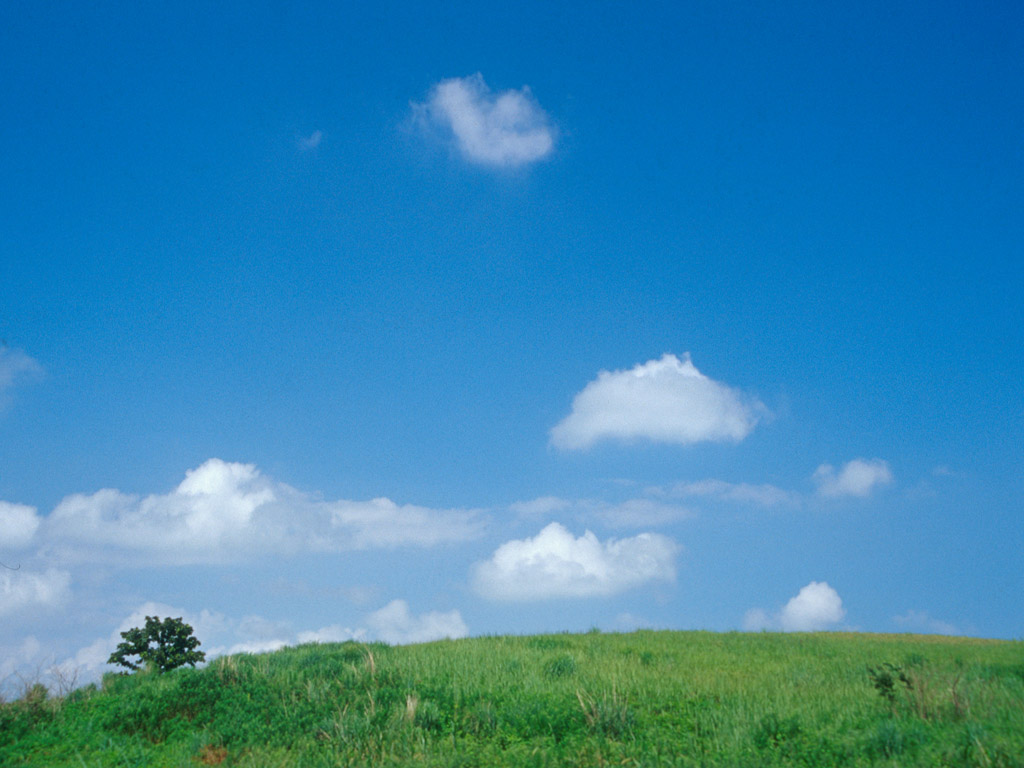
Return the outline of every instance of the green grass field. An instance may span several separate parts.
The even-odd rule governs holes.
[[[107,675],[101,686],[81,689],[62,699],[47,698],[39,687],[0,707],[0,765],[5,766],[473,766],[1024,766],[1024,642],[917,636],[842,634],[762,634],[640,631],[635,633],[478,638],[401,647],[350,643],[300,646],[270,654],[221,657],[201,670],[183,669],[166,674]]]

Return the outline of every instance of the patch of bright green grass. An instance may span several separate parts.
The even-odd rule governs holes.
[[[634,633],[478,638],[402,647],[352,643],[299,646],[271,654],[222,657],[200,670],[184,669],[165,674],[107,675],[102,684],[56,700],[37,689],[17,701],[0,705],[0,766],[544,766],[1024,766],[1024,643],[935,637],[840,634],[759,634],[643,631]]]

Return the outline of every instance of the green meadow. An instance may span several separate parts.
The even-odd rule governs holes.
[[[38,685],[0,707],[0,765],[5,766],[536,766],[1024,766],[1024,642],[904,635],[731,633],[642,631],[636,633],[489,637],[399,647],[357,643],[306,645],[267,654],[220,657],[204,668],[105,676],[102,683],[57,698]]]

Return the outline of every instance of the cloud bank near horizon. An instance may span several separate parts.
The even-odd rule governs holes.
[[[681,359],[670,353],[627,370],[603,371],[574,397],[570,414],[550,430],[550,443],[560,450],[584,450],[603,440],[633,441],[640,440],[687,445],[702,442],[740,442],[751,432],[767,409],[761,402],[702,374],[694,365],[687,352]]]
[[[287,623],[267,620],[259,616],[248,616],[238,619],[210,610],[191,611],[153,601],[145,602],[125,617],[109,635],[97,638],[54,666],[66,676],[75,675],[80,684],[96,679],[106,670],[114,668],[106,662],[121,640],[121,633],[144,624],[147,616],[178,617],[192,627],[194,635],[201,640],[207,662],[224,655],[271,652],[285,647],[315,642],[378,641],[399,645],[465,637],[470,633],[458,610],[413,614],[406,600],[396,599],[367,615],[353,628],[332,625],[309,631],[296,631]],[[6,650],[17,658],[11,661],[9,675],[19,665],[32,663],[42,648],[33,636],[26,647]]]

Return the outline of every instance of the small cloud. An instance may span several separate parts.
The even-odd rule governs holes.
[[[391,644],[405,644],[427,642],[447,638],[456,639],[468,636],[468,629],[458,610],[443,613],[434,611],[414,617],[410,612],[408,604],[403,600],[394,600],[368,617],[367,622],[370,634],[375,638]]]
[[[802,500],[798,493],[785,490],[769,484],[732,483],[715,479],[707,479],[702,481],[679,483],[671,488],[671,495],[683,497],[704,497],[767,507],[784,506],[798,506]]]
[[[449,134],[465,159],[475,164],[500,168],[515,168],[542,160],[549,156],[554,149],[555,131],[548,116],[535,101],[528,87],[493,94],[480,73],[471,76],[443,80],[431,89],[427,102],[413,105],[414,117],[421,127],[438,128]]]
[[[657,360],[653,360],[628,370],[603,371],[574,398],[571,413],[550,431],[551,445],[564,450],[582,450],[603,439],[626,441],[645,439],[657,442],[687,444],[708,441],[739,442],[751,432],[766,409],[762,403],[700,373],[686,354],[680,359],[670,353]]]
[[[932,618],[928,613],[923,611],[909,610],[905,615],[892,617],[894,622],[902,631],[924,634],[936,634],[954,636],[961,634],[957,627],[947,622]]]
[[[43,376],[44,370],[38,362],[20,350],[0,346],[0,410],[4,409],[10,402],[10,393],[15,387],[38,380]]]
[[[894,478],[887,462],[880,459],[867,460],[859,458],[847,462],[838,473],[832,465],[822,464],[815,472],[812,479],[818,486],[819,496],[830,498],[846,496],[867,497],[878,487],[891,483]]]
[[[845,611],[842,606],[842,601],[837,592],[825,582],[812,582],[800,590],[797,596],[791,598],[781,612],[780,621],[783,631],[815,631],[824,629],[830,625],[840,622],[845,617]]]
[[[479,594],[494,600],[523,601],[570,597],[591,597],[618,594],[653,580],[673,581],[675,577],[673,560],[678,548],[670,538],[647,532],[631,538],[601,542],[590,530],[577,539],[559,523],[550,523],[533,539],[513,540],[502,544],[487,561],[479,563],[473,568],[472,585]]]
[[[306,151],[313,150],[319,146],[323,138],[323,133],[319,130],[314,130],[310,135],[299,138],[298,143],[301,150]]]
[[[771,616],[761,609],[752,609],[745,614],[743,625],[745,630],[752,631],[775,629],[789,632],[796,631],[821,631],[837,624],[845,617],[846,612],[842,605],[842,600],[836,591],[825,582],[812,582],[802,588],[797,595],[790,599],[778,614]]]
[[[5,549],[23,549],[29,546],[40,525],[40,520],[35,508],[26,505],[16,504],[0,501],[0,541]]]
[[[0,569],[0,617],[22,610],[37,607],[53,608],[65,602],[70,594],[71,575],[66,571],[51,568],[42,573],[36,573],[23,569],[14,570]]]

